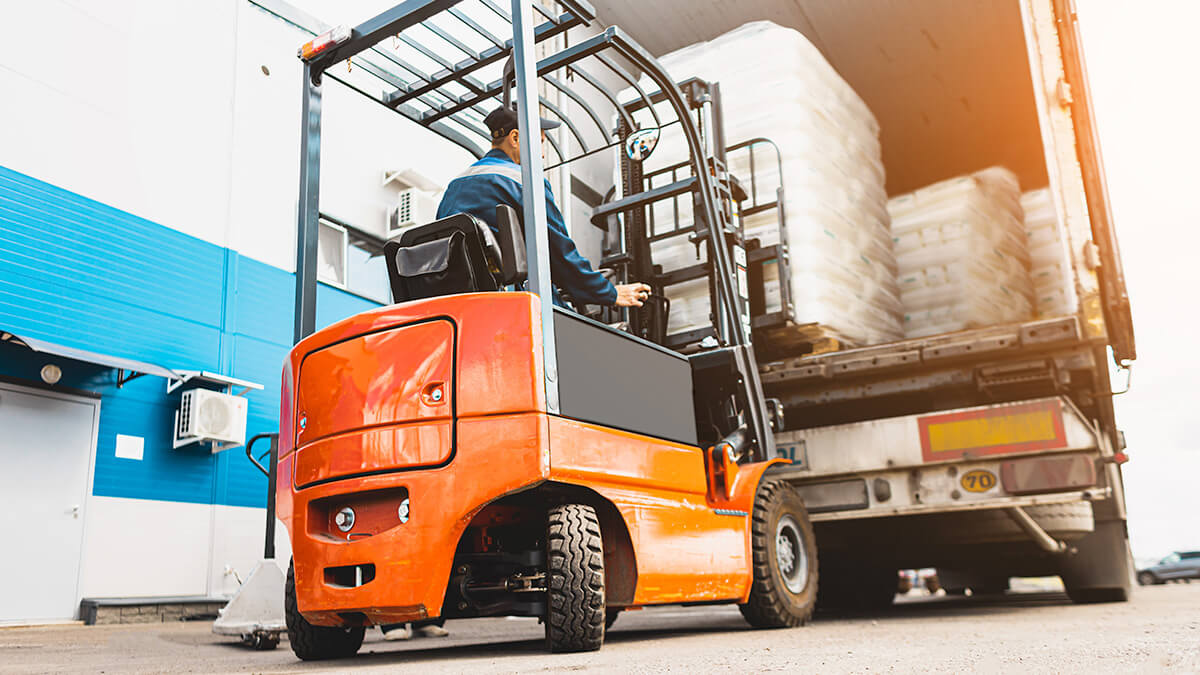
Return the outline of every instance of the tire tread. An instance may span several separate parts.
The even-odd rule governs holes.
[[[597,651],[603,643],[606,617],[605,602],[603,549],[599,521],[592,507],[580,504],[566,504],[550,508],[547,520],[547,602],[546,637],[548,649],[553,652]]]
[[[345,628],[318,626],[309,623],[299,612],[296,598],[294,564],[289,564],[285,588],[285,617],[289,642],[294,653],[302,660],[318,660],[349,657],[357,653],[362,644],[365,634],[365,627],[351,627]]]
[[[773,574],[773,558],[770,548],[774,534],[772,530],[772,514],[794,500],[792,514],[801,528],[807,544],[814,542],[811,525],[799,496],[786,482],[778,479],[761,481],[756,494],[751,523],[752,573],[752,586],[748,602],[739,606],[742,615],[752,626],[760,628],[773,628],[794,627],[806,624],[811,618],[815,604],[817,560],[815,546],[811,547],[809,558],[809,578],[805,593],[808,600],[798,609],[782,596],[787,592]]]

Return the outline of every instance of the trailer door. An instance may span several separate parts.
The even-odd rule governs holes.
[[[1021,0],[1023,20],[1050,181],[1060,223],[1064,224],[1076,279],[1081,313],[1088,337],[1107,339],[1118,362],[1135,359],[1136,353],[1129,300],[1110,208],[1073,0]]]

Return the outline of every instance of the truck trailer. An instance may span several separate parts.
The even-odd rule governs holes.
[[[778,453],[793,463],[779,473],[799,489],[814,522],[821,559],[821,603],[830,606],[879,606],[893,602],[897,569],[939,567],[942,584],[950,593],[1003,591],[1011,576],[1060,575],[1073,601],[1125,600],[1132,577],[1121,470],[1128,455],[1114,416],[1110,365],[1127,378],[1136,353],[1129,302],[1108,197],[1074,3],[1069,0],[918,0],[880,4],[752,1],[721,9],[677,0],[651,3],[606,2],[602,15],[627,25],[656,26],[643,37],[658,55],[764,17],[802,32],[856,91],[878,120],[889,197],[992,166],[1005,166],[1019,179],[1022,191],[1048,191],[1066,258],[1060,266],[1072,303],[1027,319],[873,344],[850,344],[787,310],[764,310],[761,264],[779,262],[779,276],[787,276],[787,244],[749,249],[753,337],[765,395],[779,402],[786,430],[774,436]],[[646,278],[654,266],[647,248],[626,255],[643,259],[630,277]],[[663,335],[668,345],[685,349],[708,333]],[[636,167],[624,167],[624,193],[638,191]],[[748,216],[783,202],[745,202],[741,211]],[[730,153],[757,141],[731,136]],[[672,271],[659,281],[678,284],[682,274]],[[756,104],[770,107],[773,93],[764,91]],[[637,245],[637,227],[623,239]],[[739,175],[743,186],[754,182],[753,175]]]

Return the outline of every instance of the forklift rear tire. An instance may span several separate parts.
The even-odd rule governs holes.
[[[603,547],[598,519],[592,507],[580,504],[566,504],[550,508],[547,521],[547,613],[545,628],[547,646],[550,651],[560,653],[598,650],[603,643],[606,619]]]
[[[778,628],[804,625],[811,617],[816,603],[818,576],[817,548],[811,524],[802,499],[792,487],[782,480],[762,480],[756,494],[752,517],[752,533],[753,579],[749,601],[738,606],[747,622],[758,628]]]
[[[285,585],[285,617],[289,642],[294,653],[302,660],[318,660],[349,657],[357,653],[362,644],[365,633],[365,627],[329,627],[310,624],[299,612],[296,598],[294,564],[290,562]]]

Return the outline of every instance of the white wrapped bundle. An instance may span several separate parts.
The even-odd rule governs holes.
[[[1045,318],[1074,314],[1078,305],[1067,247],[1063,240],[1054,205],[1048,187],[1024,193],[1021,198],[1031,264],[1030,273],[1033,285],[1036,317]]]
[[[1006,169],[994,167],[969,175],[943,181],[895,198],[888,203],[899,275],[900,298],[904,309],[904,337],[918,337],[1027,319],[1032,316],[1032,288],[1017,178]]]
[[[676,82],[693,77],[720,83],[726,139],[731,145],[760,136],[774,141],[781,151],[787,243],[790,250],[792,317],[798,323],[821,323],[830,333],[857,344],[873,344],[901,337],[901,310],[897,292],[876,119],[859,98],[801,33],[764,21],[747,24],[708,42],[691,45],[660,59]],[[684,284],[667,289],[672,303],[669,333],[710,325],[708,289],[705,284]],[[755,149],[755,190],[759,203],[774,201],[780,175],[774,151],[762,144]],[[705,258],[684,236],[655,243],[654,260],[667,271],[698,263]],[[667,127],[646,171],[684,161],[686,144],[676,127]],[[777,215],[773,209],[745,219],[746,238],[756,238],[766,247],[780,242]],[[692,225],[689,201],[682,199],[677,220],[671,202],[659,203],[652,212],[657,231]],[[750,190],[749,152],[743,150],[729,155],[730,171]],[[768,312],[781,311],[777,272],[772,265],[766,269]]]

